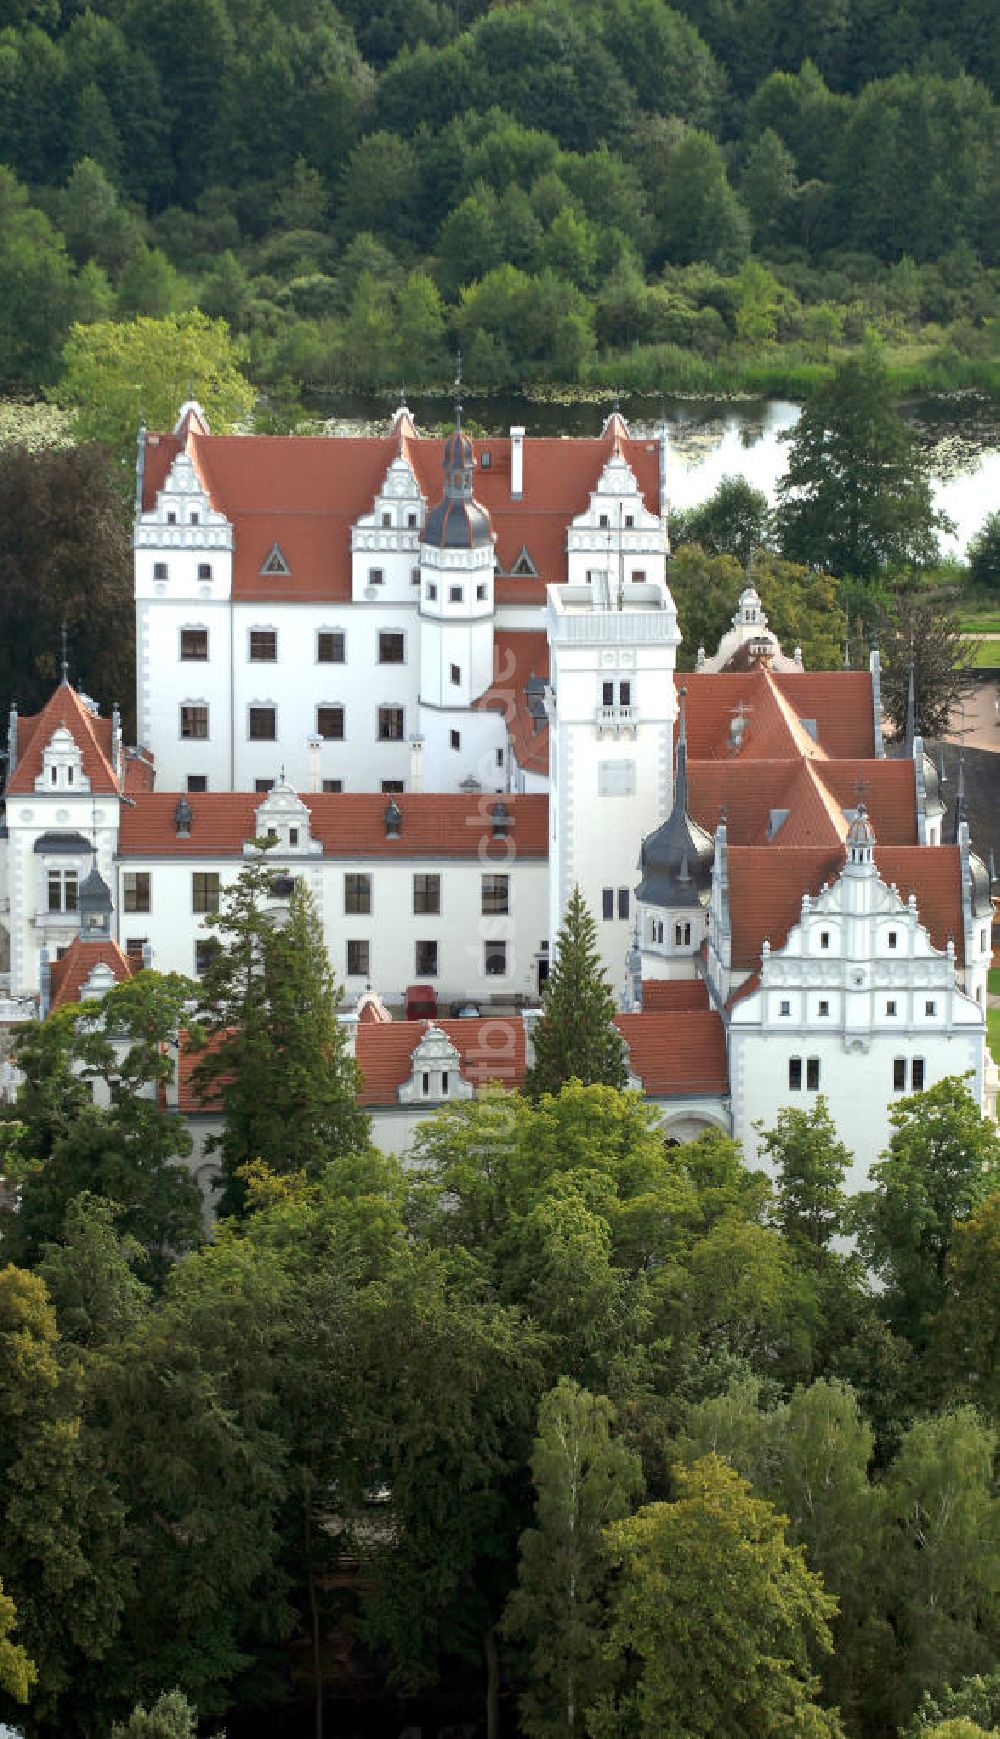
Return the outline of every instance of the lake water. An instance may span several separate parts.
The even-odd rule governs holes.
[[[687,508],[709,497],[726,474],[744,477],[772,499],[788,460],[788,441],[782,438],[795,427],[800,406],[785,400],[706,401],[622,396],[621,407],[635,434],[666,424],[669,432],[669,492],[672,505]],[[903,408],[919,431],[931,460],[935,504],[955,522],[956,531],[941,540],[948,555],[964,555],[969,540],[989,513],[1000,509],[1000,405],[971,396],[947,400],[923,400]],[[511,424],[523,424],[531,435],[596,435],[611,407],[608,398],[564,403],[512,395],[481,398],[464,395],[465,418],[490,434],[505,433]],[[386,425],[392,402],[361,394],[315,395],[310,407],[346,428],[363,424]],[[409,394],[407,398],[419,427],[435,426],[449,419],[448,398]]]

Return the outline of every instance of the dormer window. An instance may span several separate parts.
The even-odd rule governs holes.
[[[505,837],[509,832],[512,825],[512,818],[511,813],[505,803],[501,799],[493,805],[491,815],[493,837]]]
[[[401,834],[403,817],[400,807],[392,796],[384,811],[384,817],[385,833],[387,838],[398,838]]]
[[[193,819],[193,811],[186,797],[182,794],[175,807],[174,815],[175,829],[177,837],[189,837],[191,833],[191,827]]]

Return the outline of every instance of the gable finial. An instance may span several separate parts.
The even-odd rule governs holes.
[[[62,684],[68,686],[68,647],[67,626],[64,619],[61,625],[61,676]]]

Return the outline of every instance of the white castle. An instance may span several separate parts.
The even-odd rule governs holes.
[[[808,672],[779,646],[749,584],[719,649],[684,679],[674,673],[681,633],[668,583],[667,439],[634,436],[616,412],[597,439],[470,438],[459,422],[445,441],[419,435],[404,405],[384,438],[213,437],[198,405],[187,404],[172,434],[141,435],[135,525],[138,748],[65,680],[37,717],[10,716],[6,813],[0,835],[0,919],[9,947],[6,1017],[97,992],[141,964],[197,974],[209,940],[203,922],[260,838],[272,836],[274,861],[312,889],[347,1003],[378,1139],[402,1148],[427,1108],[495,1079],[518,1084],[566,899],[578,884],[597,920],[603,964],[619,993],[634,1082],[658,1105],[671,1140],[713,1127],[735,1132],[755,1156],[755,1123],[824,1092],[861,1176],[887,1139],[892,1098],[949,1074],[967,1074],[980,1105],[993,1112],[997,1085],[985,1045],[986,976],[992,947],[990,880],[972,850],[961,798],[946,830],[937,774],[911,724],[903,757],[883,754],[877,653],[867,671]],[[400,1019],[412,985],[431,986],[441,1018]],[[182,1109],[203,1119],[182,1060],[176,1090]]]

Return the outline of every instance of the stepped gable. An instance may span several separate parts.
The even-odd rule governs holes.
[[[45,750],[57,729],[66,727],[80,751],[82,770],[89,780],[91,793],[108,794],[118,792],[118,783],[111,762],[112,721],[92,714],[79,695],[67,682],[63,682],[55,691],[40,713],[20,718],[18,722],[18,761],[6,787],[8,795],[35,793],[35,779],[43,772]]]
[[[541,630],[499,631],[494,635],[494,680],[490,687],[473,704],[478,708],[502,712],[518,765],[525,770],[547,774],[549,767],[549,727],[547,718],[541,717],[537,725],[528,703],[527,685],[530,678],[547,681],[549,674],[549,649],[546,633]]]
[[[363,1079],[358,1103],[368,1107],[398,1105],[398,1089],[411,1079],[413,1053],[431,1026],[443,1031],[459,1052],[461,1077],[478,1087],[493,1081],[514,1090],[523,1086],[526,1064],[524,1025],[520,1017],[496,1017],[362,1023],[357,1027],[356,1058]]]
[[[313,839],[321,840],[326,858],[386,857],[405,861],[411,858],[481,857],[485,862],[548,856],[548,798],[543,794],[504,794],[503,801],[511,820],[507,831],[494,841],[491,817],[497,794],[400,793],[394,800],[403,818],[398,836],[385,834],[386,795],[380,793],[300,794],[309,811]],[[257,812],[264,799],[260,793],[155,793],[137,796],[134,806],[123,807],[119,836],[120,857],[167,855],[174,857],[242,856],[243,844],[257,836]],[[190,834],[178,836],[174,812],[182,794],[191,810]],[[295,862],[295,854],[276,852],[275,862]]]
[[[799,917],[804,892],[814,897],[824,884],[838,879],[847,857],[844,849],[792,849],[775,846],[769,849],[733,846],[727,852],[733,968],[753,971],[759,967],[764,940],[780,950]],[[875,868],[885,885],[894,885],[904,902],[911,891],[915,894],[920,921],[928,931],[934,947],[944,951],[950,938],[954,943],[957,964],[964,964],[964,927],[961,896],[961,871],[959,847],[875,846]]]
[[[81,993],[96,966],[106,965],[119,983],[132,976],[132,966],[117,942],[111,939],[89,942],[75,936],[63,955],[50,966],[51,1012],[68,1004],[78,1003],[81,999]]]
[[[728,1092],[728,1065],[725,1030],[721,1017],[712,1010],[678,1009],[650,1012],[644,1009],[641,1013],[617,1014],[614,1022],[628,1046],[631,1071],[641,1080],[646,1094],[655,1097],[677,1096],[687,1093],[724,1094]]]

